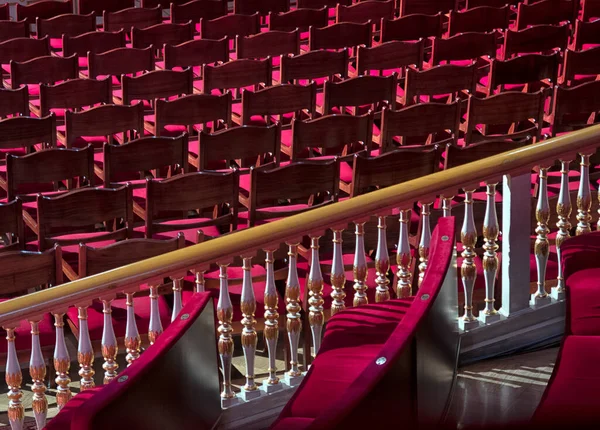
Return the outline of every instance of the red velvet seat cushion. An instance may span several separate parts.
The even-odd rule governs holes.
[[[44,314],[39,324],[39,330],[40,346],[43,348],[49,346],[54,345],[55,341],[54,318],[49,314]],[[18,352],[24,350],[24,351],[31,350],[31,326],[29,322],[21,319],[19,326],[15,329],[15,346]],[[0,354],[7,354],[7,342],[0,342]],[[0,328],[0,333],[4,339],[6,336],[6,331]],[[0,299],[1,303],[9,299]]]
[[[569,322],[572,334],[577,335],[587,335],[600,336],[600,268],[590,268],[575,272],[566,279],[566,283],[569,295],[570,317]]]
[[[94,301],[92,305],[88,308],[88,326],[91,340],[100,340],[102,337],[104,316],[102,303],[98,301]],[[151,299],[147,296],[134,298],[134,306],[137,328],[140,334],[147,334],[150,320],[150,309]],[[126,299],[117,299],[112,302],[112,320],[116,338],[122,338],[125,336],[127,320],[127,314]],[[159,296],[158,301],[160,319],[164,330],[170,324],[171,316],[171,311],[164,298],[165,297]],[[79,329],[78,309],[72,306],[67,312],[67,316],[75,328]]]

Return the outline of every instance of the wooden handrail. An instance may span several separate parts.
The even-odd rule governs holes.
[[[23,320],[52,310],[65,309],[71,305],[88,301],[113,293],[128,286],[137,285],[150,278],[155,278],[192,268],[205,268],[213,262],[226,262],[234,257],[247,254],[303,236],[309,233],[323,231],[331,227],[367,218],[374,214],[383,214],[396,207],[411,207],[415,201],[432,199],[439,194],[454,195],[459,188],[506,175],[518,175],[529,173],[534,165],[550,166],[559,158],[572,159],[576,153],[592,154],[600,144],[600,124],[558,137],[427,176],[273,222],[248,229],[116,269],[0,303],[0,326],[10,326]]]

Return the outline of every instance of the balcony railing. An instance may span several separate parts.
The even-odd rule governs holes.
[[[32,325],[32,338],[30,372],[34,390],[33,407],[39,427],[43,427],[46,414],[44,360],[36,332],[40,316],[49,313],[55,317],[56,343],[54,356],[59,408],[70,399],[69,358],[64,338],[64,314],[69,307],[76,306],[80,315],[78,355],[82,390],[94,387],[93,352],[86,321],[88,308],[94,299],[102,301],[105,315],[110,315],[111,301],[120,293],[127,297],[128,324],[123,346],[116,343],[111,318],[104,318],[104,333],[101,350],[105,364],[105,384],[118,376],[114,362],[118,349],[127,351],[127,361],[131,364],[140,356],[141,343],[134,316],[134,294],[143,285],[149,285],[152,304],[148,336],[151,344],[162,331],[157,305],[158,287],[169,277],[173,283],[173,319],[181,309],[182,277],[195,274],[195,291],[206,289],[205,273],[218,266],[219,298],[217,307],[219,340],[218,348],[222,366],[222,406],[230,406],[242,399],[251,400],[258,393],[253,366],[258,334],[257,317],[264,318],[264,333],[269,355],[269,374],[263,389],[270,393],[286,385],[297,385],[303,376],[299,369],[298,351],[303,317],[308,321],[306,335],[312,339],[312,354],[318,353],[324,322],[328,316],[344,309],[346,270],[342,243],[343,231],[354,230],[353,306],[368,302],[367,289],[376,288],[375,301],[389,300],[391,287],[399,298],[410,295],[429,265],[428,252],[434,204],[439,196],[440,217],[453,212],[462,217],[460,275],[464,289],[464,309],[457,317],[461,331],[482,341],[487,331],[492,336],[506,335],[517,326],[506,323],[523,317],[524,324],[532,326],[538,322],[534,316],[539,310],[542,320],[547,320],[549,309],[562,309],[565,288],[559,266],[557,279],[548,281],[545,276],[551,242],[549,235],[556,231],[555,244],[560,261],[560,246],[570,235],[572,204],[569,189],[569,169],[572,161],[580,161],[580,183],[576,199],[577,216],[576,235],[592,230],[591,197],[589,175],[590,157],[600,145],[600,125],[589,128],[367,194],[270,223],[241,231],[114,270],[74,281],[0,303],[0,324],[7,332],[8,349],[6,376],[9,393],[9,418],[15,426],[23,420],[22,377],[14,336],[15,328],[25,321]],[[231,362],[235,335],[241,335],[246,362],[246,381],[238,397],[231,388]],[[228,267],[240,257],[243,264],[241,303],[242,321],[232,321],[233,307],[229,293]],[[281,247],[287,251],[287,279],[285,287],[286,315],[279,315],[274,262]],[[264,315],[255,315],[256,304],[251,273],[252,263],[265,266]],[[560,180],[555,216],[551,216],[548,192],[548,170],[560,163]],[[310,268],[306,276],[306,296],[302,297],[297,265],[303,237],[309,236],[310,248],[305,249]],[[396,265],[393,269],[385,230],[391,217],[399,219]],[[473,293],[478,264],[482,265],[485,282],[485,300],[478,304],[479,318],[474,315]],[[483,182],[486,189],[485,211],[482,225],[476,225],[473,194]],[[284,376],[275,368],[276,342],[287,342],[290,361]],[[538,179],[535,212],[537,226],[532,240],[530,224],[532,170]],[[328,267],[332,288],[330,309],[324,309],[322,267]],[[320,248],[330,229],[332,233],[332,255],[327,265],[321,264]],[[421,228],[411,247],[410,211],[418,207]],[[536,291],[530,295],[530,251],[533,247],[538,276]],[[494,306],[495,286],[498,270],[502,279],[501,309]],[[502,230],[496,212],[497,184],[502,181]],[[460,212],[451,206],[458,189],[463,197]],[[479,261],[476,246],[481,231],[483,238],[483,255]],[[375,266],[377,275],[372,285],[367,282],[368,269]],[[501,231],[501,265],[498,257],[499,235]],[[368,258],[367,250],[372,250],[374,263]],[[387,276],[392,269],[394,274],[392,284]],[[264,261],[258,261],[257,255],[265,255]],[[411,270],[416,259],[417,269]]]

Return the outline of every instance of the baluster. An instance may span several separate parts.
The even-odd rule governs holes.
[[[366,280],[367,276],[367,266],[365,254],[364,239],[364,226],[365,222],[355,222],[355,235],[356,237],[354,262],[353,267],[354,283],[353,287],[355,291],[353,302],[354,307],[367,304],[368,300],[366,292],[367,290]]]
[[[590,223],[592,218],[590,213],[591,207],[591,202],[589,178],[590,155],[579,154],[581,155],[581,164],[580,162],[581,169],[580,180],[577,198],[577,206],[578,210],[577,219],[578,223],[576,229],[576,235],[588,233],[591,231],[591,227]]]
[[[232,325],[233,307],[230,298],[228,286],[228,278],[227,269],[229,264],[219,264],[220,270],[219,276],[220,282],[219,300],[217,306],[217,316],[219,323],[218,330],[219,334],[218,349],[222,367],[223,377],[223,390],[221,393],[221,399],[222,407],[228,407],[235,403],[236,399],[235,395],[232,389],[231,378],[231,369],[234,346],[232,335],[233,330]]]
[[[172,322],[176,319],[182,308],[182,289],[183,277],[171,277],[172,282],[173,286],[172,288],[173,292],[173,307],[172,311],[171,322]]]
[[[397,274],[396,272],[397,284],[396,293],[398,298],[403,298],[411,296],[411,283],[410,266],[412,257],[411,256],[409,241],[408,225],[410,217],[410,210],[400,210],[400,231],[396,257],[397,263]]]
[[[496,209],[496,183],[486,183],[486,189],[487,198],[483,229],[483,236],[485,242],[483,246],[485,252],[483,258],[483,266],[486,289],[485,308],[479,314],[479,319],[482,323],[486,324],[494,322],[501,318],[494,306],[494,294],[496,278],[498,270],[498,264],[497,251],[499,247],[497,243],[499,232],[499,227]]]
[[[80,377],[80,391],[95,387],[94,376],[95,372],[93,368],[94,355],[89,334],[88,323],[87,305],[83,306],[78,306],[79,332],[78,349],[78,361],[80,369],[78,373]]]
[[[558,265],[557,286],[552,288],[550,296],[556,300],[561,300],[565,298],[565,285],[563,275],[561,248],[563,242],[570,237],[570,230],[572,226],[570,222],[570,216],[572,211],[569,187],[569,165],[572,160],[561,160],[561,184],[558,201],[556,207],[558,218],[556,226],[559,230],[555,239]]]
[[[387,245],[387,240],[386,233],[387,235],[386,216],[378,216],[378,242],[375,261],[376,271],[377,276],[376,281],[377,286],[375,300],[377,303],[386,301],[390,299],[389,285],[390,281],[387,277],[388,270],[389,272],[390,263]]]
[[[549,242],[547,236],[550,231],[547,225],[549,221],[550,213],[547,189],[547,167],[540,167],[539,172],[539,181],[540,179],[538,200],[536,208],[536,213],[537,227],[535,231],[537,235],[534,247],[534,252],[537,269],[537,291],[531,295],[530,305],[537,306],[550,303],[550,298],[545,289],[545,278],[549,252]]]
[[[32,389],[33,393],[32,406],[36,423],[39,430],[45,427],[48,408],[48,403],[45,395],[46,389],[44,382],[46,374],[46,367],[41,349],[39,335],[39,319],[30,320],[32,340],[29,372],[32,380]]]
[[[160,317],[158,301],[159,296],[158,291],[158,286],[150,286],[150,294],[149,296],[151,300],[150,307],[150,319],[149,324],[148,337],[150,345],[154,344],[163,331],[162,323]]]
[[[300,288],[297,269],[298,243],[287,243],[288,247],[288,275],[286,283],[285,298],[287,314],[287,330],[290,347],[290,370],[285,373],[284,380],[286,384],[293,387],[299,384],[302,379],[302,374],[299,370],[298,348],[302,326],[301,316],[300,293]]]
[[[10,425],[12,430],[20,430],[23,428],[24,414],[24,408],[21,399],[23,394],[21,390],[22,380],[22,375],[18,360],[15,343],[14,327],[3,327],[7,334],[7,357],[5,379],[9,390],[7,396],[9,400],[7,413]]]
[[[57,385],[56,401],[59,411],[71,399],[72,395],[69,385],[71,381],[69,376],[70,362],[70,357],[66,345],[64,335],[64,313],[58,312],[53,314],[55,321],[54,325],[56,329],[56,337],[54,355],[54,360],[53,360],[56,376],[55,381]]]
[[[266,263],[266,280],[264,296],[264,302],[265,314],[264,312],[265,324],[264,335],[268,350],[269,366],[269,377],[263,381],[262,389],[268,394],[281,389],[282,385],[276,374],[276,353],[279,330],[278,325],[278,295],[275,284],[274,273],[274,250],[268,249],[266,252],[265,265]],[[290,343],[292,338],[290,335]]]
[[[451,216],[451,205],[453,197],[446,197],[442,195],[440,197],[442,201],[442,205],[443,217],[447,217]]]
[[[134,293],[128,292],[126,295],[127,317],[126,331],[124,343],[126,348],[127,355],[125,356],[129,366],[140,357],[141,345],[141,339],[137,327],[134,306]]]
[[[478,320],[474,317],[473,312],[472,296],[476,277],[476,267],[474,259],[476,255],[474,249],[477,237],[476,227],[474,222],[473,205],[473,201],[472,197],[474,189],[464,189],[465,195],[465,212],[463,224],[461,232],[461,241],[464,248],[462,254],[463,260],[461,268],[461,275],[464,289],[465,301],[464,307],[465,311],[464,315],[459,318],[459,327],[463,330],[468,330],[478,326]]]
[[[119,366],[116,362],[116,358],[118,353],[118,346],[112,322],[112,306],[111,308],[112,299],[105,299],[103,302],[103,308],[104,320],[102,340],[102,355],[104,359],[104,362],[102,367],[105,372],[104,375],[104,384],[107,384],[117,377],[117,370]]]
[[[205,290],[205,285],[204,270],[197,270],[195,274],[195,288],[196,292],[204,292]]]
[[[345,289],[345,284],[346,280],[345,269],[343,260],[342,239],[342,235],[343,229],[333,229],[333,256],[332,267],[330,277],[330,281],[332,285],[332,290],[331,294],[332,302],[330,314],[332,316],[346,308],[344,300],[346,296]]]
[[[420,263],[418,267],[419,271],[418,286],[420,287],[423,280],[428,263],[431,238],[430,215],[431,203],[423,203],[421,209],[421,213],[422,225],[421,234],[418,252],[419,252],[419,259]]]
[[[255,327],[256,322],[255,318],[256,306],[256,301],[253,288],[251,268],[252,270],[251,257],[243,257],[243,281],[241,297],[241,309],[243,317],[241,322],[243,326],[241,337],[241,341],[245,359],[246,367],[246,382],[241,392],[242,397],[246,402],[261,395],[255,382],[255,356],[257,344],[257,333]]]
[[[310,236],[311,240],[311,265],[309,275],[307,282],[307,288],[309,292],[309,297],[308,301],[309,307],[309,324],[312,332],[314,355],[316,356],[320,347],[322,334],[322,330],[324,322],[323,307],[324,300],[322,296],[323,284],[323,279],[320,265],[319,252],[319,242],[320,236]]]

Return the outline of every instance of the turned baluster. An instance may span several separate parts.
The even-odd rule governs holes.
[[[195,274],[195,291],[199,293],[205,291],[205,280],[204,275],[205,271],[203,270],[197,270]]]
[[[141,345],[141,339],[138,330],[135,316],[134,303],[134,294],[131,292],[126,293],[127,319],[125,338],[124,342],[127,354],[126,356],[126,360],[129,366],[140,357]]]
[[[550,231],[547,225],[549,221],[550,213],[547,188],[547,168],[540,166],[539,173],[539,181],[540,179],[538,200],[536,208],[536,214],[537,226],[535,232],[537,234],[534,247],[534,252],[537,270],[537,291],[531,297],[531,306],[540,305],[549,303],[550,299],[545,288],[545,278],[549,253],[549,242],[547,236]]]
[[[591,231],[591,200],[589,178],[590,155],[579,154],[581,155],[581,170],[579,186],[577,198],[577,207],[578,211],[577,218],[578,223],[576,229],[576,235],[588,233]]]
[[[364,242],[364,226],[365,222],[355,222],[355,238],[356,236],[354,262],[353,267],[354,283],[353,287],[355,291],[353,302],[354,307],[366,304],[368,303],[367,293],[367,286],[366,282],[367,276],[367,267]]]
[[[232,387],[231,378],[231,369],[234,346],[232,334],[233,330],[232,325],[233,307],[230,299],[227,269],[229,264],[219,264],[220,271],[219,275],[220,285],[219,297],[217,307],[217,318],[219,322],[218,330],[219,334],[218,349],[222,367],[223,379],[223,390],[221,394],[222,407],[230,406],[235,397]]]
[[[333,229],[333,256],[332,267],[330,276],[330,280],[332,287],[331,297],[332,299],[331,311],[330,312],[331,316],[335,315],[336,313],[345,309],[345,300],[346,294],[344,289],[346,280],[345,269],[343,260],[342,239],[342,234],[343,230],[339,229]]]
[[[447,217],[451,216],[451,205],[453,197],[446,197],[442,195],[440,197],[442,201],[442,207],[443,217]]]
[[[172,282],[173,298],[173,307],[172,311],[171,322],[172,322],[176,319],[182,308],[182,291],[183,277],[171,277]]]
[[[153,285],[155,286],[150,286],[150,317],[148,334],[148,338],[151,345],[154,344],[163,331],[162,323],[160,317],[158,300],[159,298],[158,289],[158,285]]]
[[[243,257],[243,280],[241,298],[241,310],[243,317],[241,321],[243,328],[241,336],[241,342],[245,359],[246,367],[246,382],[242,389],[242,396],[246,401],[261,395],[255,382],[255,356],[257,344],[257,333],[255,328],[256,322],[255,316],[256,308],[256,301],[253,287],[251,257]]]
[[[44,382],[46,374],[46,365],[42,354],[39,336],[39,319],[35,319],[30,321],[31,328],[32,342],[29,370],[32,381],[32,389],[33,393],[32,406],[36,423],[39,430],[45,427],[48,408],[48,402],[45,395],[46,389]]]
[[[286,325],[290,347],[290,370],[286,372],[284,377],[287,385],[292,386],[298,385],[302,379],[302,375],[298,367],[299,362],[298,355],[298,349],[302,325],[301,317],[300,290],[297,267],[298,245],[295,241],[288,244],[288,274],[286,283],[285,296],[286,308],[287,312],[286,319]]]
[[[56,374],[55,380],[57,387],[57,391],[56,396],[57,406],[59,410],[71,399],[72,395],[69,385],[71,381],[69,376],[70,362],[70,357],[66,345],[64,334],[64,313],[58,312],[54,314],[56,333],[55,345],[53,361]]]
[[[323,305],[324,302],[322,294],[323,288],[323,279],[320,265],[319,252],[319,242],[320,236],[310,236],[311,240],[311,265],[309,275],[307,282],[307,288],[309,292],[309,297],[308,301],[309,307],[309,313],[308,315],[310,328],[312,333],[314,354],[316,356],[320,347],[322,334],[322,330],[324,322]]]
[[[464,306],[465,312],[463,316],[459,318],[459,327],[463,330],[468,330],[477,326],[478,322],[473,313],[473,308],[472,297],[477,273],[474,259],[476,255],[474,248],[476,244],[477,234],[474,218],[473,207],[473,189],[464,189],[465,195],[465,213],[461,233],[461,241],[464,249],[461,255],[464,258],[461,266],[461,276],[464,289],[465,304]]]
[[[487,197],[483,228],[484,246],[483,244],[484,254],[482,263],[483,265],[484,277],[486,289],[485,308],[479,313],[479,320],[485,324],[495,322],[501,318],[494,306],[494,295],[496,278],[498,270],[498,262],[497,251],[499,247],[497,243],[499,232],[499,227],[496,209],[496,183],[486,183],[486,191]]]
[[[15,336],[14,334],[15,328],[11,327],[3,327],[7,334],[7,357],[5,379],[9,390],[7,396],[9,400],[7,411],[9,422],[12,430],[20,430],[23,428],[24,414],[24,408],[21,399],[23,395],[21,390],[22,380],[22,375],[18,360],[15,343]]]
[[[80,377],[80,387],[81,391],[95,387],[94,376],[95,372],[93,368],[94,354],[91,343],[88,326],[88,320],[87,305],[83,306],[78,306],[79,332],[78,347],[78,361],[80,368],[78,373]]]
[[[377,276],[376,281],[377,286],[375,300],[377,303],[386,301],[390,299],[389,285],[390,281],[387,277],[390,265],[387,243],[387,235],[386,216],[378,216],[378,241],[375,260],[376,272]]]
[[[102,368],[105,371],[104,376],[104,384],[107,384],[116,378],[118,366],[116,359],[118,352],[118,346],[112,322],[112,306],[111,308],[112,299],[105,299],[103,302],[103,308],[104,320],[102,340],[101,344],[104,361]]]
[[[423,203],[421,209],[421,217],[422,223],[421,234],[418,251],[419,255],[419,261],[420,263],[418,267],[419,272],[418,285],[420,286],[424,278],[428,263],[431,238],[430,215],[431,203]]]
[[[570,230],[572,226],[570,222],[570,218],[572,210],[569,187],[569,168],[570,160],[561,160],[561,185],[557,204],[556,208],[558,217],[558,221],[555,226],[559,229],[555,240],[558,265],[557,286],[552,288],[550,296],[556,300],[560,300],[564,299],[565,287],[563,272],[561,246],[564,241],[570,237]]]
[[[282,385],[276,374],[277,370],[276,365],[276,355],[278,336],[279,332],[278,321],[279,316],[278,311],[278,295],[275,284],[274,267],[274,250],[269,249],[264,251],[266,252],[265,262],[266,270],[266,280],[264,296],[265,322],[264,336],[268,351],[269,367],[268,371],[269,375],[267,379],[263,381],[263,390],[268,393],[281,389]]]
[[[410,270],[411,258],[412,260],[409,239],[409,228],[410,210],[400,210],[399,221],[400,219],[400,229],[396,260],[397,264],[397,268],[396,279],[397,277],[396,293],[398,298],[403,298],[411,296],[411,277]]]

